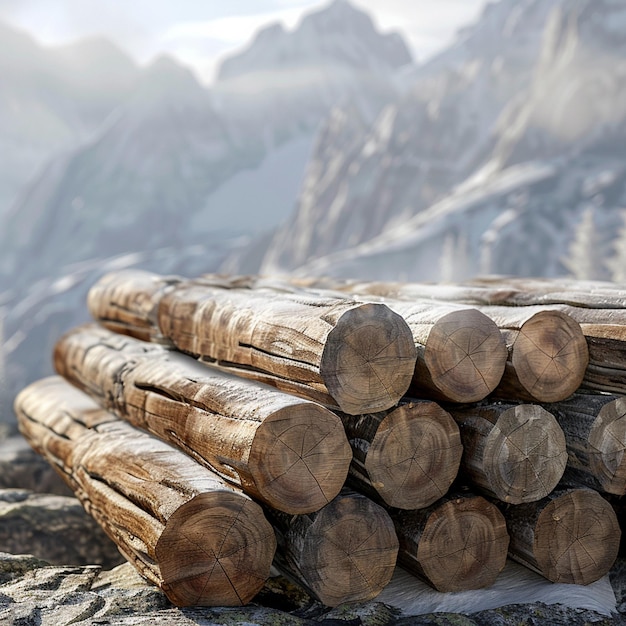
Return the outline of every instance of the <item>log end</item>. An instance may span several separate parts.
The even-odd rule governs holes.
[[[329,392],[343,412],[354,415],[381,411],[393,407],[407,391],[415,368],[416,350],[411,331],[402,317],[389,309],[386,305],[369,303],[357,306],[344,313],[328,335],[320,363],[320,374]]]
[[[626,495],[626,398],[621,397],[606,404],[599,412],[589,434],[589,442],[596,453],[591,458],[591,472],[598,479],[603,490],[608,493],[620,496]]]
[[[357,494],[339,496],[320,512],[308,534],[300,562],[307,564],[304,574],[308,586],[321,602],[330,607],[349,602],[362,602],[375,598],[390,581],[396,564],[399,545],[393,523],[387,512],[381,507],[365,497]]]
[[[463,449],[457,424],[447,412],[434,402],[421,402],[402,405],[388,414],[381,423],[369,448],[365,464],[372,486],[387,505],[402,509],[415,509],[427,507],[445,494],[457,475]]]
[[[352,457],[352,451],[340,419],[335,414],[321,406],[313,403],[303,402],[282,408],[264,420],[256,432],[249,454],[249,464],[259,496],[272,507],[291,514],[303,514],[319,510],[333,500],[339,493],[346,479]]]
[[[618,555],[621,533],[618,521],[612,506],[598,493],[589,489],[573,489],[554,499],[542,511],[536,523],[533,550],[541,573],[552,582],[587,585],[599,579],[609,571]]]
[[[523,324],[513,345],[511,358],[513,366],[520,383],[527,393],[538,402],[555,402],[563,400],[572,395],[581,384],[589,361],[588,345],[579,324],[569,316],[559,311],[548,310],[539,312]]]
[[[168,520],[155,550],[163,581],[163,589],[170,601],[177,606],[237,606],[246,604],[257,594],[269,576],[270,568],[276,547],[274,531],[265,518],[261,509],[256,503],[235,493],[214,492],[200,494],[179,508]]]
[[[499,417],[486,442],[484,454],[487,482],[494,496],[504,502],[515,504],[537,501],[550,493],[556,486],[564,473],[567,462],[566,440],[563,431],[552,414],[537,405],[522,404],[504,411]]]
[[[504,517],[495,506],[480,496],[454,498],[438,507],[430,516],[418,545],[417,558],[426,577],[437,590],[443,592],[454,592],[484,588],[493,584],[505,565],[506,561],[509,538]]]
[[[452,402],[475,402],[481,400],[491,393],[499,384],[504,372],[508,353],[503,336],[493,320],[475,309],[465,309],[447,314],[435,323],[429,334],[424,353],[424,359],[433,382],[443,397]]]

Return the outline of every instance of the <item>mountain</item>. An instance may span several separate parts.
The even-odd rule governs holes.
[[[318,143],[311,162],[325,162],[327,153],[334,153],[341,164],[332,171],[309,168],[296,209],[291,217],[276,234],[262,263],[262,271],[271,272],[291,270],[315,258],[366,242],[398,224],[402,224],[441,199],[489,161],[497,140],[498,120],[503,111],[527,89],[541,50],[542,30],[556,0],[503,0],[487,6],[477,23],[461,32],[457,41],[452,47],[409,74],[411,84],[397,100],[386,107],[374,123],[366,125],[359,138],[352,141],[348,151],[342,134],[325,133],[324,144]]]
[[[4,159],[0,177],[0,217],[4,217],[9,207],[16,199],[24,184],[33,177],[48,159],[84,139],[97,128],[129,92],[138,70],[131,60],[112,44],[103,40],[89,39],[68,46],[43,48],[29,36],[0,22],[0,72],[2,76],[2,88],[0,92],[0,154],[12,156]]]
[[[168,246],[201,243],[215,234],[254,234],[274,228],[290,212],[319,123],[335,104],[352,100],[366,118],[394,95],[390,72],[410,60],[406,47],[397,36],[376,33],[369,17],[342,0],[305,17],[296,29],[279,37],[269,37],[279,26],[261,32],[243,53],[225,62],[214,89],[208,91],[200,86],[190,72],[166,57],[141,71],[129,96],[100,129],[83,144],[49,164],[11,211],[12,229],[5,242],[10,257],[3,267],[34,277],[50,268],[91,258]],[[26,268],[22,259],[32,257],[36,249],[39,262]],[[287,68],[299,80],[286,80],[282,72]],[[286,63],[281,59],[291,50],[299,52]],[[68,236],[75,244],[66,246]],[[259,87],[253,99],[249,93]]]
[[[458,43],[413,73],[414,86],[359,135],[352,137],[349,151],[340,152],[346,144],[341,132],[327,134],[324,145],[318,144],[312,162],[323,162],[325,154],[342,154],[333,171],[308,168],[295,213],[268,245],[261,267],[262,273],[291,272],[385,279],[441,280],[490,273],[551,276],[589,272],[588,257],[595,258],[594,278],[610,278],[611,257],[626,247],[626,178],[623,155],[626,126],[626,8],[622,2],[603,0],[505,0],[488,6],[477,24],[461,33]]]
[[[285,30],[281,24],[275,24],[261,30],[247,48],[225,60],[219,69],[218,80],[223,81],[259,73],[279,71],[285,69],[301,69],[307,67],[330,67],[337,65],[348,67],[355,71],[366,71],[378,76],[411,63],[411,56],[403,39],[396,33],[382,34],[377,31],[369,15],[357,9],[346,0],[336,0],[323,9],[304,16],[297,29],[291,32]]]

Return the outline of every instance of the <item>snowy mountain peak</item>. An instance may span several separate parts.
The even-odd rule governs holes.
[[[178,63],[172,58],[166,55],[160,55],[140,75],[133,97],[134,102],[144,102],[152,108],[156,103],[166,101],[176,101],[205,100],[208,96],[191,71]]]
[[[346,0],[336,0],[329,5],[304,17],[298,27],[292,31],[286,31],[281,24],[273,24],[261,30],[245,50],[225,60],[220,67],[218,74],[218,82],[254,73],[281,70],[286,68],[336,65],[383,74],[412,62],[411,57],[403,38],[396,33],[382,34],[377,30],[368,14],[356,8]]]

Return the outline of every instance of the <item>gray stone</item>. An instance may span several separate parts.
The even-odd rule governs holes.
[[[617,610],[621,613],[626,614],[626,559],[623,555],[618,557],[609,574],[611,585],[615,594]]]
[[[559,604],[549,605],[541,603],[527,604],[511,605],[472,614],[472,618],[478,626],[506,626],[520,624],[527,626],[616,626],[624,623],[623,617],[619,615],[609,616],[603,616],[589,610],[567,608]]]
[[[52,564],[65,565],[80,565],[97,564],[106,567],[112,567],[123,562],[123,558],[115,545],[107,536],[98,524],[84,510],[77,498],[56,495],[38,494],[29,491],[16,489],[2,489],[0,493],[0,550],[14,554],[31,554]]]
[[[4,439],[0,436],[0,489],[27,489],[36,492],[69,496],[73,493],[70,489],[47,461],[33,450],[21,435]]]

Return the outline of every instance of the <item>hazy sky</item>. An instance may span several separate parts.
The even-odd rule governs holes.
[[[288,27],[294,27],[304,13],[329,2],[318,0],[152,0],[22,0],[0,0],[0,19],[28,31],[45,43],[64,43],[84,36],[102,34],[110,38],[142,63],[165,51],[193,66],[204,80],[210,80],[221,57],[244,45],[258,28],[279,19]],[[382,31],[397,30],[404,34],[416,58],[424,58],[442,47],[451,40],[458,28],[474,20],[487,0],[350,0],[356,5],[368,11]]]

